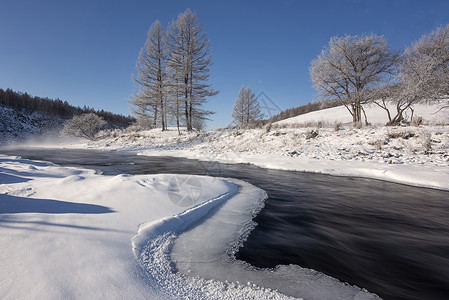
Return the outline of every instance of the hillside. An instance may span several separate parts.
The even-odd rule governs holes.
[[[16,109],[10,108],[0,104],[0,143],[4,143],[8,141],[19,141],[31,135],[53,134],[57,134],[62,127],[64,119],[56,116],[50,116],[40,113],[35,112],[33,113],[20,112]]]
[[[336,122],[347,124],[352,123],[352,118],[350,114],[344,106],[337,106],[339,107],[334,107],[316,111],[290,118],[274,123],[278,125],[290,124],[305,125],[312,123],[322,122],[330,125]],[[414,117],[423,117],[424,123],[431,124],[449,124],[449,109],[442,109],[442,107],[449,105],[449,101],[446,100],[434,105],[419,104],[414,106]],[[388,121],[387,113],[383,109],[373,104],[365,107],[366,114],[369,123],[377,125],[385,125]],[[395,112],[395,106],[390,104],[389,109],[393,116]],[[411,115],[411,111],[407,111],[407,116]]]
[[[135,122],[135,118],[109,112],[102,110],[95,111],[94,109],[85,106],[82,108],[74,106],[65,101],[34,96],[32,96],[26,93],[18,92],[8,89],[4,90],[0,88],[0,143],[16,140],[20,140],[32,135],[49,134],[51,135],[58,134],[62,127],[65,120],[69,119],[76,115],[93,112],[103,118],[108,123],[105,128],[124,128]]]
[[[59,99],[51,99],[44,97],[32,96],[26,93],[15,91],[8,89],[4,90],[0,88],[0,103],[6,107],[12,108],[20,112],[33,113],[38,113],[49,116],[54,116],[65,119],[71,118],[72,116],[92,112],[102,117],[106,121],[114,127],[120,127],[122,128],[128,126],[135,121],[134,117],[117,114],[102,110],[96,110],[87,106],[82,107],[74,106],[67,102]]]

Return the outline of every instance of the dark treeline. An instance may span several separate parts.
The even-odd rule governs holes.
[[[312,103],[308,103],[308,104],[297,107],[287,109],[274,116],[267,121],[271,123],[277,122],[282,120],[311,112],[320,110],[333,107],[342,106],[340,105],[342,104],[335,100],[325,100],[320,102]]]
[[[72,106],[67,101],[63,101],[59,99],[54,100],[52,99],[33,96],[26,93],[18,92],[8,89],[4,90],[0,88],[0,103],[8,107],[24,112],[32,113],[36,112],[65,119],[68,119],[76,115],[93,112],[104,118],[105,121],[112,125],[123,127],[129,126],[131,123],[135,122],[135,118],[131,117],[104,111],[105,110],[96,111],[92,108],[84,106],[83,108]]]

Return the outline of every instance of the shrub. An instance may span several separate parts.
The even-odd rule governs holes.
[[[272,123],[271,122],[269,123],[265,126],[265,130],[267,134],[268,133],[270,132],[272,127]]]
[[[313,130],[308,130],[305,134],[305,138],[308,139],[316,138],[319,134],[318,130],[315,130],[311,129]]]
[[[423,124],[423,118],[419,116],[415,116],[417,117],[413,117],[413,119],[411,121],[411,125],[417,127]]]
[[[342,123],[340,122],[335,122],[334,125],[334,131],[340,131],[341,129]]]
[[[402,131],[398,132],[388,132],[387,136],[392,139],[401,138],[406,139],[406,140],[410,138],[415,136],[416,135],[412,132],[408,131]]]
[[[431,145],[431,133],[427,131],[421,131],[420,134],[420,140],[421,144],[426,152],[432,151],[431,150],[432,146]]]
[[[96,140],[96,135],[101,128],[107,123],[102,117],[100,117],[94,113],[89,113],[75,116],[71,119],[65,122],[64,126],[61,132],[61,134],[65,135],[69,135],[86,138],[90,140]]]

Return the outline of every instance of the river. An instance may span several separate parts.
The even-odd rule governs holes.
[[[128,174],[152,174],[165,173],[222,176],[242,179],[265,190],[269,197],[264,208],[255,220],[258,224],[235,257],[260,268],[271,268],[281,264],[294,264],[319,271],[345,282],[362,287],[386,299],[449,299],[449,192],[415,187],[375,180],[266,169],[250,165],[212,163],[180,158],[139,156],[129,152],[106,152],[87,150],[24,148],[2,148],[0,153],[20,156],[28,159],[49,161],[61,165],[79,166],[99,170],[105,175]]]

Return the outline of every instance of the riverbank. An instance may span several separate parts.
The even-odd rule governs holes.
[[[121,151],[137,151],[140,155],[185,157],[209,162],[213,169],[213,162],[253,164],[265,168],[321,173],[339,176],[356,176],[384,180],[417,186],[449,190],[449,126],[445,125],[396,127],[374,126],[355,128],[351,125],[327,126],[315,126],[317,127],[292,127],[287,126],[257,129],[228,129],[200,132],[190,132],[182,131],[180,135],[174,128],[163,132],[159,129],[140,131],[128,130],[103,132],[99,140],[92,142],[81,141],[64,145],[64,147],[89,149]]]

